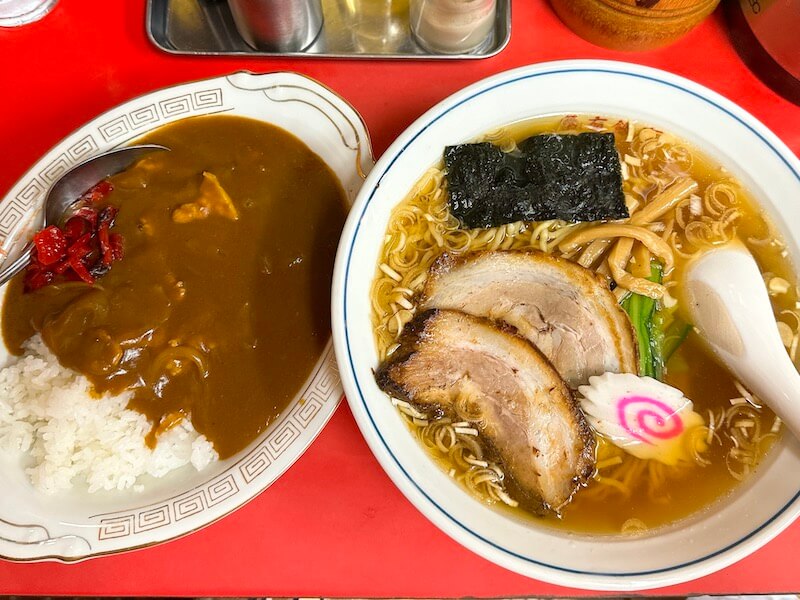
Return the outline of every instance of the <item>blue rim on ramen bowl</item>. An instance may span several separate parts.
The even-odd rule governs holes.
[[[470,141],[508,124],[549,115],[578,114],[603,115],[646,123],[681,137],[718,162],[746,187],[786,240],[789,258],[797,258],[800,222],[800,162],[786,146],[760,122],[732,102],[698,84],[659,70],[620,62],[581,60],[545,63],[509,71],[481,81],[449,97],[423,115],[398,138],[377,163],[358,196],[346,224],[337,255],[332,298],[334,345],[345,392],[356,421],[377,459],[398,488],[432,522],[459,543],[491,561],[526,576],[574,588],[627,591],[661,587],[691,580],[721,569],[761,547],[791,523],[800,512],[800,484],[794,476],[800,469],[800,444],[786,436],[772,449],[755,472],[729,495],[689,517],[641,536],[587,534],[537,525],[533,519],[520,519],[479,502],[448,476],[421,447],[375,381],[373,370],[379,365],[371,318],[370,290],[392,209],[403,200],[426,170],[440,162],[444,146]]]

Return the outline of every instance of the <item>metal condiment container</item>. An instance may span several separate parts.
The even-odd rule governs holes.
[[[323,22],[323,14],[320,0],[227,0],[238,31],[247,44],[257,49],[280,52],[295,52],[305,50],[316,40],[322,28]]]

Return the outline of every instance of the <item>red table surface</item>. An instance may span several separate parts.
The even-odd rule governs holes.
[[[675,46],[649,53],[622,53],[603,50],[581,40],[562,25],[544,0],[515,0],[511,44],[497,57],[477,61],[411,62],[171,56],[156,49],[146,38],[144,1],[60,0],[54,11],[39,23],[0,32],[0,138],[3,148],[0,169],[0,193],[5,193],[38,157],[75,128],[118,103],[160,87],[244,69],[260,72],[291,69],[318,79],[348,99],[362,115],[370,131],[376,157],[421,113],[453,92],[488,75],[530,63],[569,58],[610,58],[650,65],[688,77],[732,98],[778,134],[797,153],[800,149],[800,109],[775,95],[749,72],[731,47],[720,11]],[[21,564],[0,561],[0,594],[103,595],[434,597],[455,596],[582,595],[588,593],[554,586],[513,574],[465,550],[433,526],[395,489],[367,448],[345,404],[310,449],[278,482],[243,508],[215,524],[185,538],[145,550],[68,565],[51,563]],[[721,572],[690,583],[659,590],[657,594],[728,593],[766,593],[800,591],[800,521],[761,550]]]

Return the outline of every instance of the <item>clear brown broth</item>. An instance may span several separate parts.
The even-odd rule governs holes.
[[[560,519],[550,518],[550,522],[565,529],[602,533],[618,532],[628,519],[639,519],[653,529],[688,517],[727,496],[741,483],[728,472],[725,456],[732,446],[728,439],[721,444],[712,444],[707,455],[712,464],[707,467],[695,466],[691,468],[672,471],[668,483],[661,486],[661,493],[652,497],[642,489],[628,498],[614,498],[613,502],[592,499],[579,491]],[[730,373],[716,361],[697,334],[692,332],[676,352],[666,369],[666,382],[682,391],[695,404],[695,410],[707,418],[707,410],[730,406],[730,399],[741,396]],[[762,239],[776,231],[752,194],[741,186],[738,196],[744,216],[738,223],[737,237],[746,244],[755,257],[763,273],[771,273],[787,280],[791,285],[789,292],[771,298],[775,313],[794,309],[797,301],[797,277],[789,258],[782,256],[780,247],[755,245],[749,242],[751,238]],[[704,152],[693,147],[694,163],[688,174],[699,183],[701,192],[714,182],[731,176],[727,170]],[[688,261],[676,255],[676,264],[673,279],[679,282]],[[774,421],[775,415],[765,406],[762,410],[762,423],[768,428]],[[759,464],[774,444],[765,444],[758,459]],[[682,297],[682,287],[677,285],[673,294],[677,299]],[[618,146],[623,154],[626,146],[618,135]],[[553,126],[552,121],[543,127]],[[592,482],[589,487],[599,484]]]
[[[592,479],[586,488],[578,491],[569,505],[558,515],[520,508],[513,509],[497,502],[495,506],[518,517],[570,531],[590,533],[619,533],[631,518],[643,522],[648,529],[662,527],[705,509],[731,493],[741,483],[729,473],[725,458],[732,445],[731,439],[723,439],[721,444],[713,444],[706,455],[712,464],[704,467],[698,465],[666,471],[666,481],[654,492],[648,488],[647,474],[641,475],[632,484],[633,494],[597,494],[599,484]],[[731,407],[730,399],[742,396],[734,384],[734,379],[710,354],[693,331],[673,356],[666,369],[666,381],[681,390],[694,402],[695,410],[707,419],[709,411]],[[744,214],[737,226],[737,237],[745,243],[754,255],[762,271],[784,278],[792,285],[788,293],[771,298],[776,313],[797,308],[797,278],[790,262],[780,247],[756,245],[749,242],[750,238],[762,239],[776,232],[754,198],[737,184],[739,207]],[[717,161],[681,140],[682,145],[690,147],[694,161],[687,174],[700,184],[700,194],[712,183],[721,179],[732,180],[731,175]],[[565,116],[559,115],[519,123],[506,127],[499,138],[519,141],[531,135],[565,130],[559,128]],[[762,426],[768,431],[776,419],[774,414],[765,406],[761,411]],[[676,264],[671,278],[679,282],[687,261],[676,254]],[[624,129],[616,130],[618,148],[622,156],[629,150]],[[430,451],[431,455],[447,472],[455,466],[441,453]],[[586,124],[599,122],[592,116],[578,116],[581,125],[577,130],[587,130]],[[611,132],[621,119],[605,118],[603,122]],[[773,444],[764,443],[757,457],[760,463]],[[632,465],[640,460],[625,454],[625,465]],[[670,293],[677,298],[682,297],[679,283]],[[412,193],[402,204],[414,204],[416,198]],[[385,338],[376,336],[378,345],[385,344]]]

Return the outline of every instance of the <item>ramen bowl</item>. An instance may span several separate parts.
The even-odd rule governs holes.
[[[754,474],[729,495],[689,517],[641,535],[587,534],[546,527],[485,505],[469,494],[432,460],[411,433],[393,405],[376,384],[374,373],[379,361],[371,321],[370,290],[391,212],[428,168],[440,162],[444,146],[473,140],[486,133],[522,120],[564,114],[585,114],[637,120],[681,136],[730,171],[748,190],[786,239],[789,258],[798,257],[800,205],[786,200],[800,197],[800,162],[778,138],[743,109],[698,84],[658,70],[623,63],[600,61],[568,61],[542,64],[506,72],[477,83],[448,98],[422,116],[398,138],[379,161],[359,193],[344,230],[335,267],[332,302],[334,345],[345,392],[359,427],[382,467],[405,496],[430,520],[453,539],[492,562],[532,578],[576,588],[627,591],[654,588],[694,579],[730,565],[768,542],[800,514],[800,485],[792,475],[800,466],[800,443],[786,435],[770,452]]]

